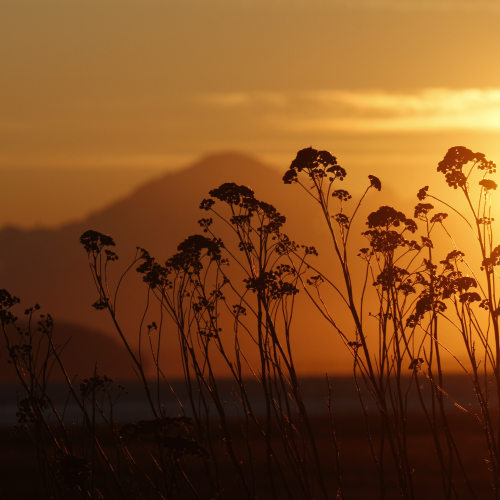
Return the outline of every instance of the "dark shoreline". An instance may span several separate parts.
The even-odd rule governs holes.
[[[116,404],[115,418],[121,423],[151,418],[142,387],[137,381],[122,382],[118,380],[114,384],[114,394],[118,392],[118,384],[123,384],[130,393],[121,395]],[[332,388],[332,410],[335,415],[351,415],[362,412],[362,406],[352,376],[328,377]],[[455,403],[467,410],[477,407],[472,384],[466,375],[454,375],[445,375],[443,388],[450,397],[444,396],[446,411],[456,411]],[[327,415],[327,405],[328,389],[326,377],[301,377],[300,382],[301,392],[307,409],[310,415],[318,416]],[[20,384],[0,384],[0,428],[16,424],[17,401],[23,397],[24,390]],[[68,422],[79,415],[79,409],[75,403],[70,401],[67,407],[68,389],[65,383],[50,384],[48,391],[61,414],[65,407]],[[233,379],[220,379],[217,384],[222,398],[226,401],[225,409],[229,417],[236,417],[240,409],[237,399],[237,386]],[[172,394],[167,384],[162,382],[159,388],[160,401],[165,408],[166,414],[177,415],[181,411],[176,399]],[[408,376],[402,380],[402,388],[405,395],[408,387],[407,407],[410,412],[421,412],[421,404],[414,384]],[[246,379],[245,384],[256,414],[263,415],[266,410],[260,402],[260,387],[255,379]],[[184,380],[172,380],[170,383],[181,402],[187,415],[191,414],[189,401]],[[429,405],[431,391],[429,382],[421,375],[419,379],[423,399]],[[363,400],[363,405],[372,411],[376,411],[373,400],[360,380],[361,393]],[[155,381],[150,381],[154,399],[157,403],[157,386]],[[489,408],[498,407],[493,389]],[[79,385],[77,381],[74,385],[77,394]]]
[[[341,474],[347,499],[377,499],[380,486],[367,438],[367,424],[351,377],[332,377],[332,405],[334,425],[340,448]],[[0,499],[5,500],[44,499],[42,482],[38,467],[35,448],[26,435],[14,436],[11,431],[15,418],[15,412],[9,423],[0,426],[0,442],[2,446],[0,457]],[[415,499],[444,498],[441,472],[435,449],[435,445],[428,423],[415,395],[410,391],[408,398],[407,434],[409,454],[414,471]],[[450,427],[470,482],[479,500],[493,498],[490,483],[492,477],[487,464],[488,456],[483,431],[473,417],[454,406],[452,401],[446,399],[446,410]],[[302,379],[302,389],[324,466],[324,471],[332,490],[337,487],[334,446],[326,402],[327,386],[325,378],[311,377]],[[128,383],[131,395],[123,396],[124,406],[116,408],[118,425],[150,417],[138,384]],[[230,427],[234,431],[236,448],[245,456],[246,444],[238,436],[240,427],[231,394],[232,381],[224,381],[218,386],[227,399],[227,411]],[[460,405],[467,407],[467,403],[474,395],[465,376],[446,376],[445,387]],[[380,444],[380,424],[377,411],[368,394],[363,393],[363,402],[368,408],[368,425],[374,447],[378,452]],[[396,474],[392,457],[386,452],[386,499],[398,498]],[[455,486],[460,498],[471,498],[455,457],[453,466]],[[265,463],[265,449],[258,435],[253,433],[251,439],[255,452],[253,459],[257,465]],[[228,498],[239,498],[238,490],[234,484],[230,466],[222,460],[222,474],[228,481],[228,491],[234,490],[234,495]],[[65,420],[69,429],[74,429],[76,448],[82,447],[77,430],[82,419],[74,420],[68,407]],[[114,445],[110,431],[102,427],[98,430],[104,447],[111,451]],[[65,401],[66,389],[53,387],[53,395],[57,407]],[[5,398],[15,396],[16,388],[0,386],[3,409]],[[177,381],[172,384],[182,401],[186,398],[182,381]],[[255,392],[253,400],[258,412],[258,384],[253,380],[249,386]],[[164,401],[174,400],[163,384],[160,389]],[[439,436],[446,454],[446,441],[443,429],[439,428]],[[424,398],[429,394],[428,383],[422,380]],[[283,452],[283,445],[276,440],[276,450]],[[172,415],[178,414],[178,407],[172,405]],[[265,491],[258,498],[269,499]],[[120,411],[130,412],[120,418]],[[198,468],[195,460],[189,467]],[[499,413],[493,412],[495,419]]]
[[[379,482],[366,437],[366,423],[362,415],[335,415],[335,427],[340,449],[341,474],[347,498],[356,500],[378,498]],[[14,436],[10,429],[2,428],[0,434],[2,449],[0,456],[0,491],[3,495],[3,500],[19,500],[44,499],[42,478],[38,470],[35,447],[26,434]],[[442,479],[433,440],[426,421],[417,414],[408,417],[408,446],[414,471],[413,477],[416,499],[428,499],[443,498]],[[471,425],[471,419],[466,415],[454,414],[449,419],[468,478],[478,498],[487,500],[493,497],[489,484],[491,476],[487,466],[487,452],[481,429],[476,425]],[[325,475],[332,490],[337,486],[334,448],[329,419],[325,417],[312,417],[311,421],[314,428]],[[398,498],[396,472],[392,459],[387,453],[385,466],[386,488],[386,499]],[[454,474],[454,483],[460,498],[471,498],[455,459]],[[256,452],[253,458],[257,468],[265,462],[265,448],[257,436],[253,436],[252,443]],[[377,417],[372,415],[369,424],[373,444],[376,450],[381,443]],[[222,477],[228,479],[228,490],[234,489],[234,495],[228,498],[239,498],[236,485],[231,483],[232,477],[231,467],[222,460]],[[111,451],[114,445],[110,432],[101,427],[98,431],[103,448]],[[235,440],[236,449],[244,455],[245,442]],[[144,443],[138,443],[131,448],[140,454]],[[276,450],[283,452],[280,442],[276,441]],[[262,491],[259,499],[271,498]],[[239,422],[231,421],[229,426],[239,426]],[[440,432],[441,440],[445,448],[444,434]],[[195,468],[201,467],[194,461],[191,466]],[[76,450],[80,446],[75,436]]]

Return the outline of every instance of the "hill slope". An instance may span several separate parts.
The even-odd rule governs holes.
[[[24,308],[39,302],[45,312],[50,312],[57,322],[75,322],[113,334],[113,328],[106,311],[97,311],[90,306],[98,298],[88,268],[85,251],[79,243],[79,236],[89,228],[114,237],[120,259],[115,265],[116,273],[112,273],[112,288],[119,278],[118,270],[124,271],[133,259],[137,247],[144,247],[161,262],[174,252],[178,244],[189,235],[202,232],[197,222],[205,213],[199,209],[200,201],[208,196],[208,191],[227,181],[247,185],[254,190],[257,198],[272,204],[287,217],[285,232],[299,243],[314,245],[320,250],[322,263],[328,263],[329,248],[321,217],[314,202],[297,186],[285,186],[281,179],[283,174],[246,155],[234,153],[211,155],[179,172],[166,175],[144,185],[129,196],[90,216],[86,220],[68,225],[56,230],[41,230],[25,231],[9,227],[0,232],[0,286],[21,299]],[[296,331],[308,334],[297,333],[297,342],[301,354],[297,363],[316,373],[329,369],[335,371],[347,368],[351,362],[338,354],[338,340],[315,315],[313,322],[310,316],[313,312],[304,310],[297,318]],[[118,315],[126,335],[137,340],[148,291],[137,274],[133,269],[122,285],[118,307]],[[168,372],[178,374],[181,367],[176,349],[167,349]],[[371,192],[363,213],[368,212],[387,202],[387,193],[383,199]],[[365,226],[362,214],[352,242],[354,252],[366,244],[358,234]],[[219,225],[218,233],[224,238],[227,232]],[[354,193],[358,190],[345,184]]]

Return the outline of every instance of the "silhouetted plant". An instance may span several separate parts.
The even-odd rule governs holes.
[[[444,499],[458,498],[457,471],[464,479],[469,497],[477,498],[462,461],[459,447],[450,427],[446,404],[449,400],[476,423],[484,433],[494,498],[500,498],[500,414],[492,405],[492,390],[500,401],[500,337],[496,266],[500,266],[500,245],[495,247],[490,197],[498,184],[484,176],[495,173],[495,163],[463,147],[451,148],[438,166],[449,186],[462,192],[470,213],[462,213],[432,194],[428,185],[420,190],[412,218],[386,204],[366,216],[366,248],[351,250],[351,229],[369,190],[382,191],[380,179],[369,174],[366,189],[357,202],[346,189],[336,189],[348,174],[331,153],[310,148],[300,150],[283,177],[284,184],[298,184],[319,205],[330,239],[329,261],[335,261],[340,273],[323,272],[315,262],[317,248],[295,243],[283,232],[287,219],[273,206],[256,198],[252,189],[232,183],[219,185],[199,207],[210,215],[198,221],[204,235],[192,235],[179,244],[176,253],[162,264],[141,247],[114,290],[108,280],[107,267],[118,259],[112,237],[90,230],[79,239],[86,251],[98,296],[92,307],[109,314],[129,354],[151,413],[150,419],[118,425],[114,412],[115,400],[128,392],[96,369],[77,386],[66,374],[61,358],[62,347],[52,342],[53,319],[48,315],[35,319],[39,306],[27,309],[28,327],[21,327],[13,311],[20,300],[0,289],[0,318],[10,358],[26,394],[19,402],[17,430],[27,432],[35,443],[48,498],[109,498],[232,498],[220,468],[229,465],[240,498],[256,499],[269,490],[271,498],[346,498],[330,382],[327,388],[325,411],[331,424],[334,461],[326,463],[318,448],[318,437],[305,404],[294,357],[291,329],[296,299],[304,294],[343,342],[351,361],[372,458],[378,474],[381,499],[388,495],[386,455],[391,456],[401,499],[415,498],[414,471],[408,439],[408,400],[410,389],[417,393],[434,445],[441,472]],[[142,275],[149,297],[157,298],[161,318],[140,327],[137,351],[126,337],[116,314],[116,296],[124,275],[133,269]],[[167,415],[159,389],[160,381],[167,381],[160,356],[162,337],[177,338],[190,408],[184,407],[169,384],[180,406],[176,415]],[[477,242],[481,258],[480,269],[474,269],[452,240],[445,259],[436,260],[437,230],[448,236],[448,213],[436,212],[431,200],[447,207],[466,223]],[[63,371],[71,398],[81,411],[80,448],[50,398],[49,381],[53,368]],[[447,390],[442,355],[449,353],[468,376],[477,397],[478,409],[461,407]],[[230,417],[221,385],[220,368],[223,364],[234,387],[233,399],[239,417]],[[443,343],[443,331],[453,328],[464,343],[466,357],[462,360]],[[143,343],[147,342],[156,370],[156,392],[146,376]],[[251,377],[257,382],[265,411],[260,416],[250,392]],[[114,442],[112,453],[103,448],[99,434],[106,427]],[[260,445],[264,448],[266,480],[256,459]],[[219,223],[231,228],[231,237],[224,242],[218,235]],[[357,283],[351,272],[353,265],[364,267],[364,279]],[[477,205],[473,203],[472,177],[479,172]],[[376,414],[369,414],[365,405],[366,391],[375,404]],[[380,431],[375,437],[372,416],[378,417]],[[431,400],[423,398],[424,382],[430,388]],[[344,310],[350,315],[350,324],[340,320]]]

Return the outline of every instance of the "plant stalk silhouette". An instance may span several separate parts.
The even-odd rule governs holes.
[[[295,243],[284,232],[286,218],[247,187],[228,182],[212,190],[199,207],[208,214],[197,222],[204,231],[181,242],[175,254],[162,264],[141,247],[113,290],[107,270],[118,258],[112,237],[90,230],[81,236],[98,296],[93,308],[107,311],[129,355],[150,412],[150,419],[120,424],[115,411],[117,398],[127,398],[127,390],[96,369],[78,385],[67,374],[60,347],[52,339],[53,319],[38,313],[39,305],[26,309],[27,324],[14,316],[20,300],[0,289],[0,318],[9,356],[26,396],[19,401],[17,432],[27,433],[35,443],[40,471],[47,498],[274,498],[348,498],[349,486],[343,471],[342,439],[337,429],[334,398],[328,377],[325,386],[325,415],[330,425],[333,456],[325,456],[315,417],[308,412],[300,376],[295,366],[292,327],[297,300],[302,296],[339,336],[352,360],[352,372],[371,456],[377,473],[380,498],[387,498],[395,485],[401,499],[415,499],[414,461],[409,428],[414,417],[409,408],[410,391],[416,395],[435,449],[444,498],[478,498],[461,454],[460,442],[450,423],[449,406],[456,408],[483,432],[493,499],[500,497],[499,455],[500,445],[500,339],[496,265],[500,265],[500,245],[495,246],[491,198],[498,185],[486,176],[496,172],[495,163],[463,147],[452,147],[438,166],[448,185],[462,193],[468,212],[461,212],[430,192],[428,185],[420,190],[412,219],[389,205],[368,214],[364,236],[368,244],[353,257],[351,230],[369,190],[381,191],[381,180],[370,174],[364,193],[356,203],[349,192],[337,187],[348,174],[331,153],[310,148],[300,150],[283,177],[284,184],[298,184],[318,205],[331,242],[330,260],[336,262],[338,274],[319,269],[316,248]],[[121,281],[134,269],[141,274],[147,290],[148,306],[140,326],[136,348],[125,334],[115,310]],[[456,246],[446,226],[449,214],[436,211],[430,200],[451,210],[475,237],[481,262],[478,270]],[[478,400],[465,409],[447,389],[444,356],[451,356],[469,379]],[[78,430],[68,429],[63,411],[52,402],[50,379],[53,370],[63,371],[69,398],[82,414]],[[180,398],[165,375],[161,353],[166,340],[177,337],[187,401]],[[460,359],[442,340],[450,327],[463,342],[465,357]],[[231,382],[235,416],[229,412],[220,372],[222,364]],[[175,416],[166,412],[160,385],[165,384],[179,407]],[[442,232],[450,246],[445,259],[438,260],[436,233]],[[154,361],[155,377],[148,378],[145,366],[146,355]],[[230,228],[231,236],[224,242],[218,235],[220,225]],[[363,280],[353,278],[352,267],[364,265]],[[156,302],[160,317],[145,325]],[[372,399],[376,412],[367,411],[366,398]],[[424,385],[430,389],[430,399],[423,396]]]

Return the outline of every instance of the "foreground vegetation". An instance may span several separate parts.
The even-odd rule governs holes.
[[[338,435],[331,385],[325,383],[325,418],[320,422],[308,413],[294,360],[293,325],[296,300],[308,300],[344,343],[346,355],[352,358],[353,382],[359,393],[361,426],[369,452],[359,465],[358,479],[371,461],[377,482],[378,497],[413,499],[422,488],[416,483],[413,417],[408,405],[410,391],[417,396],[440,475],[441,498],[483,498],[485,485],[493,498],[500,498],[500,374],[499,370],[500,340],[496,266],[500,265],[500,245],[495,247],[491,201],[497,183],[485,177],[496,172],[494,163],[463,147],[450,148],[438,167],[449,186],[461,192],[467,210],[458,210],[434,196],[427,186],[419,191],[413,218],[387,205],[367,215],[366,248],[350,249],[352,221],[363,213],[363,201],[370,189],[382,190],[380,179],[370,174],[366,190],[357,202],[339,185],[348,173],[330,153],[309,148],[300,151],[282,179],[287,184],[299,184],[318,206],[330,237],[332,270],[323,272],[315,262],[318,253],[313,246],[298,245],[284,233],[286,218],[271,205],[258,199],[250,188],[229,182],[213,190],[200,206],[207,216],[198,221],[204,233],[191,236],[178,246],[178,252],[161,265],[142,247],[126,272],[136,269],[143,277],[150,303],[157,301],[160,311],[154,320],[146,310],[137,349],[127,338],[115,312],[119,287],[108,282],[108,268],[117,260],[112,237],[90,230],[81,236],[98,295],[93,307],[109,314],[130,358],[142,387],[151,419],[123,424],[114,412],[116,397],[124,397],[127,390],[96,370],[79,384],[67,377],[68,396],[82,411],[78,429],[70,428],[49,395],[52,370],[66,371],[60,355],[63,348],[52,341],[53,318],[39,314],[37,305],[24,311],[29,321],[22,324],[15,315],[20,300],[0,290],[0,317],[10,356],[26,395],[19,403],[17,432],[29,435],[35,444],[47,498],[349,498],[348,470]],[[177,414],[167,414],[159,386],[167,383],[161,347],[176,332],[189,404],[179,403]],[[449,415],[450,402],[481,435],[485,476],[480,493],[460,438]],[[477,397],[468,407],[460,406],[447,390],[443,356],[453,357]],[[457,217],[476,240],[480,265],[478,270],[455,245],[447,228],[448,216]],[[230,416],[219,384],[221,363],[234,384],[233,401],[239,417]],[[458,358],[443,341],[444,332],[451,331],[462,340],[465,356]],[[249,386],[249,377],[257,380],[263,411],[257,410]],[[147,353],[153,360],[157,380],[152,384],[144,367]],[[232,237],[223,241],[218,235],[221,223],[231,229]],[[364,279],[356,280],[352,269],[364,265]],[[367,393],[377,411],[367,413]],[[450,247],[439,257],[438,242]],[[446,243],[434,236],[439,232],[447,236]]]

